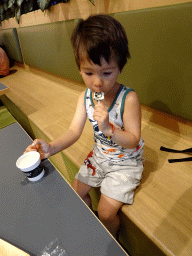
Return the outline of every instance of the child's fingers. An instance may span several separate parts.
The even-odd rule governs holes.
[[[104,108],[95,108],[93,115],[93,118],[97,121],[103,121],[101,120],[105,121],[103,120],[108,119],[109,114],[107,110]]]
[[[32,144],[32,147],[37,148],[39,148],[41,144],[41,140],[37,139],[35,139]]]
[[[38,150],[40,146],[40,142],[38,140],[34,140],[32,144],[27,147],[24,153],[24,154],[31,151],[38,151]]]
[[[49,144],[43,140],[41,139],[35,139],[32,144],[27,147],[24,153],[24,154],[31,151],[36,151],[40,153],[40,155],[41,159],[48,158],[50,154],[49,151]]]
[[[105,104],[104,106],[102,103],[98,103],[96,104],[95,105],[95,109],[102,109],[106,110]]]
[[[24,154],[29,152],[32,151],[37,151],[37,149],[31,145],[27,147],[24,153]]]

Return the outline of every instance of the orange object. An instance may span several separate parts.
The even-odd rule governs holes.
[[[110,140],[114,134],[115,128],[115,126],[110,122],[109,122],[112,128],[112,133],[109,137],[108,135],[108,140]]]
[[[10,67],[9,69],[10,65],[9,59],[8,57],[4,50],[0,47],[0,75],[5,76],[7,76],[10,72]]]
[[[119,158],[122,158],[125,154],[121,154],[117,157]]]
[[[116,152],[118,150],[114,149],[109,149],[106,151],[112,152]]]
[[[84,163],[87,164],[87,168],[89,168],[93,170],[92,176],[94,176],[96,173],[96,169],[91,163],[89,159],[89,158],[93,156],[93,151],[92,151],[88,154],[87,158],[86,158]]]

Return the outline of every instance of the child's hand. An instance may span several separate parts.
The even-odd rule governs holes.
[[[24,154],[31,151],[36,151],[40,153],[40,158],[42,159],[49,158],[51,154],[50,151],[50,144],[45,141],[40,139],[35,139],[37,140],[34,140],[32,144],[27,147],[24,153]]]
[[[109,114],[106,108],[102,103],[97,103],[99,104],[96,104],[94,109],[93,118],[97,121],[99,128],[99,130],[103,132],[106,136],[110,136],[111,134],[111,126],[109,122]]]

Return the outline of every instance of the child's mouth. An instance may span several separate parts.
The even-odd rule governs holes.
[[[98,101],[99,102],[104,99],[104,92],[94,92],[94,100]]]

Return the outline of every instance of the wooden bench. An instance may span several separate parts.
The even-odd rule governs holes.
[[[120,239],[131,255],[141,255],[145,252],[149,255],[185,255],[192,250],[192,243],[191,239],[192,231],[189,226],[192,219],[191,208],[191,198],[192,194],[191,185],[192,179],[190,162],[177,163],[173,164],[168,163],[168,159],[177,157],[177,155],[160,151],[160,146],[164,146],[179,149],[183,149],[191,147],[192,141],[192,123],[190,122],[153,109],[142,105],[142,136],[145,141],[144,163],[145,169],[143,176],[142,182],[136,193],[134,204],[130,206],[126,205],[122,207],[121,214],[122,223]],[[86,88],[80,83],[73,83],[69,80],[63,80],[62,77],[50,75],[32,68],[25,68],[14,66],[11,75],[3,78],[3,82],[9,86],[10,90],[8,94],[1,99],[10,111],[19,121],[33,138],[43,138],[49,141],[57,137],[68,128],[73,116],[75,109],[75,104],[79,94]],[[87,154],[92,148],[93,142],[93,138],[92,128],[87,121],[85,129],[79,141],[71,147],[63,152],[51,157],[52,162],[68,181],[71,182]],[[97,190],[92,192],[92,197],[96,198],[94,208],[96,207],[99,194]],[[180,157],[186,157],[186,154],[181,154]]]
[[[150,256],[172,255],[177,256],[190,255],[192,248],[192,205],[191,201],[192,195],[191,185],[192,181],[190,162],[174,163],[170,164],[167,159],[187,157],[186,154],[176,154],[159,151],[161,146],[178,149],[190,148],[192,144],[192,116],[190,67],[192,62],[189,57],[191,53],[190,42],[187,46],[184,39],[190,38],[190,31],[184,34],[191,22],[176,23],[170,17],[178,17],[189,18],[189,11],[192,5],[188,4],[156,9],[126,13],[114,14],[129,31],[130,37],[130,47],[132,54],[132,59],[125,68],[124,75],[120,78],[121,82],[133,88],[138,92],[142,105],[142,136],[145,142],[144,157],[145,157],[143,178],[140,187],[137,189],[133,206],[124,205],[120,212],[122,224],[120,231],[120,241],[132,256],[152,255]],[[48,141],[56,138],[68,128],[74,113],[78,96],[86,88],[79,77],[70,80],[69,72],[65,74],[52,74],[44,68],[47,72],[25,65],[14,66],[9,76],[2,78],[1,82],[9,87],[8,94],[0,97],[3,103],[29,134],[33,138],[42,138]],[[87,122],[81,138],[70,148],[54,156],[50,160],[70,184],[93,145],[93,134],[91,124]],[[31,51],[27,59],[27,48],[24,44],[24,30],[20,30],[20,42],[23,49],[25,63],[29,62]],[[154,24],[161,24],[160,18],[164,25],[157,38],[157,32],[146,39],[150,31],[154,31]],[[94,189],[91,193],[94,204],[96,210],[99,197],[99,189]],[[178,47],[181,51],[180,59],[184,65],[179,70],[179,60],[175,57]],[[181,32],[181,26],[183,26],[181,41],[174,37],[176,29]],[[139,41],[139,30],[133,30],[137,27],[141,29],[142,35],[146,40]],[[174,39],[172,44],[170,37],[170,30]],[[180,44],[184,44],[189,50],[182,48]],[[128,19],[132,28],[125,24]],[[30,65],[35,65],[35,58]],[[171,19],[168,23],[163,21]],[[139,47],[134,47],[137,42]],[[159,49],[155,52],[156,45]],[[172,89],[166,92],[166,88]],[[135,81],[132,75],[136,76]]]

